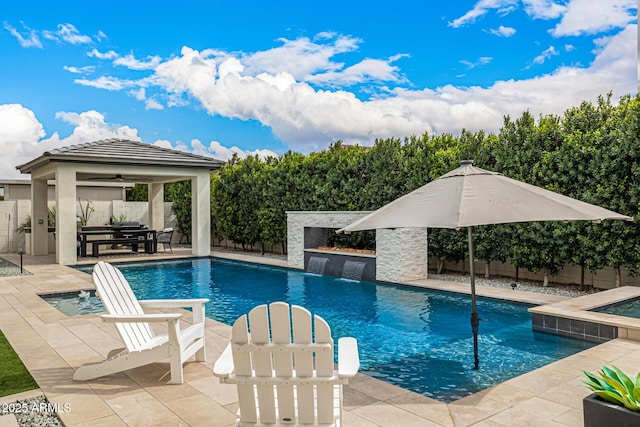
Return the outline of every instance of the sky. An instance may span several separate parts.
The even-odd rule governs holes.
[[[47,150],[109,138],[124,138],[227,160],[232,154],[270,156],[293,150],[306,154],[327,148],[336,141],[370,146],[378,139],[473,131],[498,132],[506,115],[517,119],[525,110],[535,115],[562,114],[565,110],[611,92],[615,101],[627,94],[635,96],[639,86],[637,0],[459,0],[452,2],[409,0],[356,2],[329,0],[314,3],[295,1],[211,1],[151,2],[114,0],[101,4],[73,1],[4,2],[0,12],[0,179],[30,179],[14,168],[39,156]]]

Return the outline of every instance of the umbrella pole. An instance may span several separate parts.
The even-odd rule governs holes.
[[[476,305],[475,277],[474,272],[474,256],[473,243],[472,226],[467,227],[468,233],[469,261],[471,291],[472,308],[471,317],[471,325],[474,338],[474,370],[479,370],[478,342],[479,320]]]

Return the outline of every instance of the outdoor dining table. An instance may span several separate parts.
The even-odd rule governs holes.
[[[147,253],[157,253],[157,231],[152,229],[135,227],[137,228],[121,227],[116,228],[110,227],[99,228],[83,230],[78,230],[79,254],[82,258],[87,256],[87,246],[96,242],[96,240],[90,240],[89,236],[110,236],[108,239],[98,240],[104,244],[108,244],[108,240],[113,240],[114,244],[124,243],[132,245],[132,252],[138,252],[138,243],[135,242],[139,239],[141,245],[145,245]],[[93,257],[98,255],[92,253]]]

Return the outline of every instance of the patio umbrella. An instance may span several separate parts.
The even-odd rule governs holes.
[[[403,196],[337,231],[347,233],[354,231],[384,228],[448,228],[452,229],[467,228],[469,252],[471,296],[472,301],[471,324],[474,337],[474,369],[478,369],[479,364],[478,351],[478,335],[479,319],[476,308],[475,284],[473,266],[473,240],[472,227],[481,225],[536,221],[568,221],[579,220],[600,221],[606,219],[633,220],[630,217],[507,177],[502,174],[474,167],[471,160],[460,161],[460,167]]]

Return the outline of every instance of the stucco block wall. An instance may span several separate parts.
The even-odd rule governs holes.
[[[97,226],[109,224],[109,221],[111,217],[111,209],[112,202],[98,201],[89,201],[89,207],[93,209],[89,216],[86,226]],[[87,200],[80,199],[76,207],[76,215],[81,218],[81,211],[86,211],[87,207]]]
[[[84,200],[99,201],[124,200],[126,195],[125,191],[127,186],[120,187],[108,186],[95,186],[79,185],[76,190],[78,199]],[[31,200],[31,185],[28,180],[24,183],[10,183],[0,184],[4,187],[5,201],[27,200]],[[51,201],[55,200],[55,187],[51,184],[48,189],[48,200]]]
[[[610,289],[615,288],[615,273],[612,267],[606,267],[595,272],[585,271],[584,276],[584,280],[585,286],[589,286],[601,289]],[[580,284],[581,268],[577,266],[566,265],[556,275],[548,276],[551,283],[571,284]],[[490,276],[499,276],[511,278],[515,278],[515,268],[510,263],[492,262],[489,269]],[[640,286],[640,276],[631,276],[628,270],[622,267],[621,272],[622,281],[621,286]],[[524,269],[519,269],[519,280],[524,280],[543,281],[544,275],[541,273],[534,273]],[[474,270],[477,277],[484,277],[486,269],[486,263],[481,261],[474,262]],[[456,263],[444,262],[444,269],[459,272],[461,269],[461,263]],[[431,272],[435,272],[437,268],[437,259],[433,258],[430,261]],[[469,271],[468,262],[464,265],[466,274]]]
[[[31,200],[13,200],[11,201],[0,201],[0,253],[15,253],[21,250],[25,250],[25,235],[15,230],[31,216]],[[118,218],[123,213],[129,221],[137,221],[143,224],[148,224],[148,202],[124,202],[120,200],[112,201],[91,201],[90,205],[93,209],[87,224],[92,226],[107,225],[112,216]],[[171,202],[164,202],[164,217],[165,227],[175,227],[176,219],[171,210]],[[86,209],[86,199],[76,203],[76,212],[79,217],[82,209]],[[180,238],[179,233],[173,233],[173,242],[176,243]],[[49,248],[50,253],[55,253],[55,246],[50,243]],[[48,202],[48,208],[55,208],[55,202]],[[51,241],[54,235],[50,233]]]
[[[14,238],[17,226],[16,224],[17,218],[16,210],[18,202],[12,201],[11,202],[7,202],[0,205],[0,251],[5,252],[17,252],[18,248],[15,245]]]

